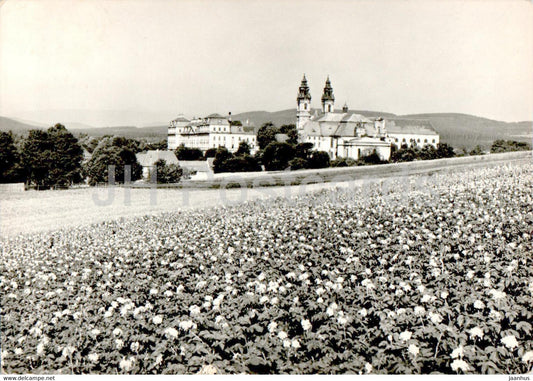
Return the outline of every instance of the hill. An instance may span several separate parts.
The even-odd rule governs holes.
[[[466,114],[450,113],[436,113],[432,114],[421,114],[401,115],[406,118],[429,120],[440,136],[440,140],[449,144],[456,148],[461,149],[461,148],[470,149],[477,145],[487,148],[491,145],[493,141],[498,139],[513,140],[531,142],[532,136],[532,122],[517,122],[511,123],[493,120]]]
[[[498,139],[513,140],[531,142],[533,135],[532,130],[533,124],[529,121],[509,123],[466,114],[454,113],[432,113],[401,115],[383,112],[362,110],[349,110],[367,117],[390,117],[428,120],[439,134],[442,142],[448,143],[458,150],[463,149],[470,150],[477,145],[481,145],[485,149],[489,148],[493,141]],[[86,134],[90,136],[116,135],[131,138],[147,138],[151,140],[164,139],[167,135],[167,125],[158,125],[147,127],[122,126],[114,127],[101,127],[97,128],[75,123],[64,123],[74,134]],[[246,112],[232,115],[232,120],[239,120],[244,124],[248,123],[258,127],[270,121],[279,126],[297,122],[294,108],[275,112],[261,111]],[[0,131],[12,131],[17,134],[25,134],[31,129],[44,127],[31,124],[11,118],[0,117]]]

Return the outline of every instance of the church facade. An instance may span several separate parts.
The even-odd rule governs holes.
[[[299,88],[297,97],[296,124],[300,141],[313,144],[314,149],[327,152],[333,160],[342,157],[356,159],[368,155],[375,151],[384,161],[390,159],[392,143],[401,148],[402,145],[422,147],[429,144],[436,148],[440,138],[428,121],[394,118],[369,118],[354,112],[350,112],[346,104],[341,110],[334,110],[335,99],[329,75],[326,81],[321,100],[321,108],[320,112],[311,108],[311,95],[305,74]]]

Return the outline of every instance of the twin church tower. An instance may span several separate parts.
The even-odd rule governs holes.
[[[297,98],[297,129],[301,129],[304,125],[311,117],[311,96],[310,91],[305,74],[304,74],[299,90]],[[335,98],[329,77],[328,75],[321,100],[322,104],[322,112],[326,114],[334,111],[334,104]],[[344,109],[347,109],[346,105]]]

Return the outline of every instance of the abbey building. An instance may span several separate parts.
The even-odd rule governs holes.
[[[436,148],[440,138],[428,121],[399,118],[371,118],[349,111],[346,103],[341,110],[334,110],[335,97],[329,76],[326,81],[321,99],[321,110],[312,110],[310,89],[305,74],[299,88],[297,99],[296,124],[300,141],[313,143],[314,149],[327,152],[332,159],[340,157],[349,157],[356,160],[375,151],[380,155],[383,160],[389,160],[391,153],[391,145],[395,144],[398,148],[404,145],[422,147],[429,144]]]

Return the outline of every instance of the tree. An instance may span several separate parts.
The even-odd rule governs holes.
[[[58,124],[48,129],[48,136],[51,142],[53,149],[51,156],[52,161],[49,174],[51,184],[67,185],[82,182],[82,172],[83,150],[77,139],[62,124]]]
[[[204,155],[200,149],[196,148],[189,148],[184,146],[186,145],[182,144],[175,150],[175,152],[178,159],[179,160],[204,160]]]
[[[213,157],[211,158],[214,158],[215,157],[217,150],[216,148],[211,148],[205,151],[204,156],[205,159]]]
[[[479,145],[478,145],[468,153],[472,156],[479,155],[484,155],[484,152],[481,146]]]
[[[314,151],[311,155],[310,159],[308,161],[308,167],[314,169],[322,168],[326,168],[330,166],[330,158],[328,153],[324,151]]]
[[[230,121],[230,126],[242,126],[242,122],[238,120],[236,120],[232,121],[234,120]]]
[[[259,149],[263,150],[271,143],[276,141],[275,136],[278,132],[278,130],[272,122],[267,122],[260,127],[257,133],[257,142]]]
[[[382,160],[380,155],[378,154],[376,149],[374,149],[369,155],[361,156],[357,162],[358,165],[369,165],[382,164],[386,162]],[[416,153],[416,148],[414,150]]]
[[[15,145],[12,133],[0,132],[0,183],[5,183],[21,181],[23,178],[21,169],[20,157],[19,153]]]
[[[308,167],[308,161],[299,157],[296,157],[291,160],[290,160],[288,164],[289,164],[291,170],[295,170],[304,169]]]
[[[242,141],[239,145],[239,146],[235,154],[237,156],[251,155],[250,154],[250,148],[249,144],[245,141]]]
[[[456,156],[453,147],[452,147],[445,143],[439,143],[437,147],[437,157],[440,158],[450,158]]]
[[[300,143],[296,145],[295,150],[295,156],[306,160],[309,160],[311,156],[313,147],[313,143]]]
[[[492,153],[498,153],[516,151],[531,150],[531,145],[527,143],[523,142],[513,141],[495,140],[492,145],[490,151]]]
[[[55,185],[61,185],[65,186],[82,181],[82,170],[83,150],[77,139],[61,124],[57,124],[46,131],[38,130],[31,130],[28,135],[23,144],[21,153],[22,163],[28,184],[32,183],[42,187],[49,187]]]
[[[167,164],[165,160],[160,159],[154,163],[157,183],[161,183],[165,184],[172,183],[178,183],[183,175],[183,171],[182,168],[175,164]],[[149,176],[149,180],[152,181],[152,177],[155,171],[150,171]]]
[[[140,179],[142,175],[142,168],[137,161],[135,154],[129,149],[125,147],[120,147],[113,146],[109,147],[103,147],[96,150],[86,165],[85,171],[89,179],[89,184],[94,185],[98,183],[108,182],[108,169],[111,165],[115,166],[115,182],[124,182],[125,166],[129,165],[131,169],[131,176],[130,180],[133,181]]]
[[[347,158],[339,157],[336,159],[331,161],[330,164],[331,167],[345,167],[354,166],[356,165],[356,161],[354,159],[350,158]]]
[[[287,135],[288,137],[287,143],[291,144],[292,145],[297,145],[298,143],[298,132],[295,124],[288,124],[286,125],[282,125],[279,130],[279,132]]]
[[[427,145],[426,145],[420,150],[419,155],[420,159],[425,160],[432,160],[437,158],[437,151],[433,145],[429,144]]]
[[[265,148],[262,157],[262,161],[267,171],[268,170],[283,170],[287,168],[290,160],[294,158],[295,154],[295,148],[291,145],[287,143],[272,142]]]
[[[213,169],[214,173],[227,172],[226,167],[226,161],[234,156],[224,147],[219,147],[216,152],[215,157],[213,163]]]

